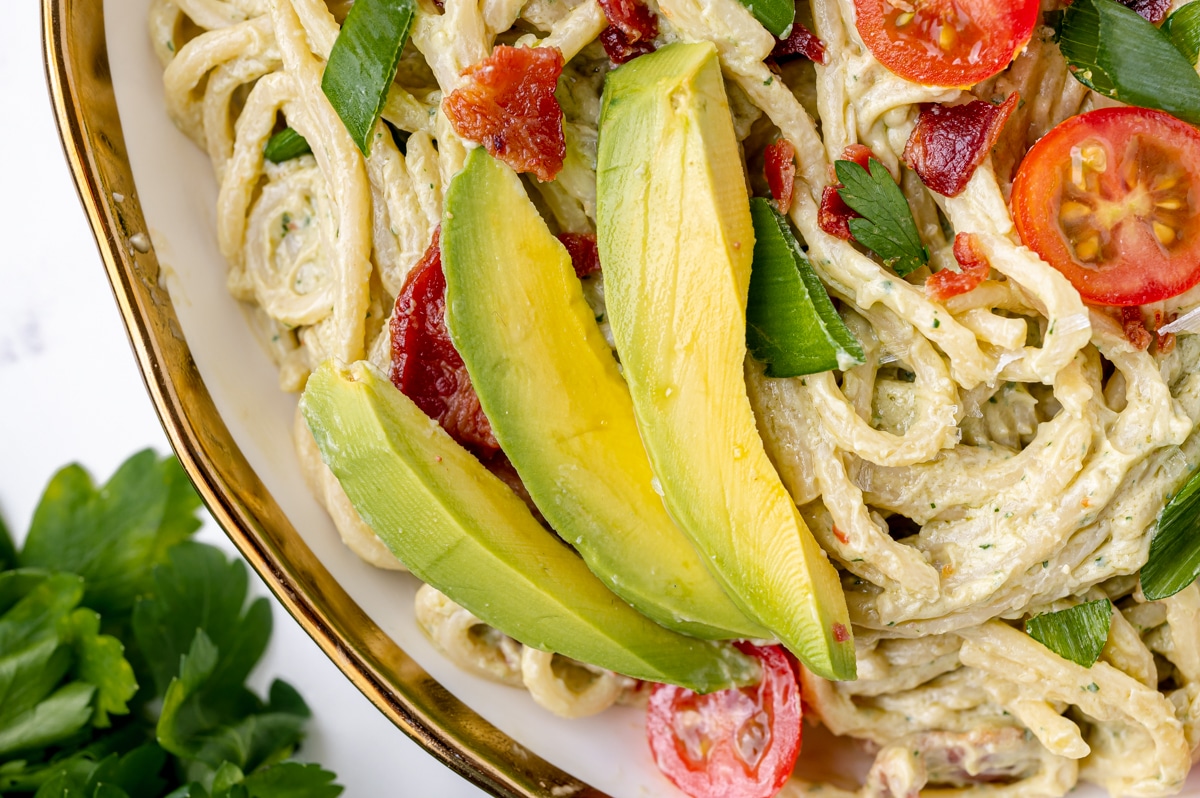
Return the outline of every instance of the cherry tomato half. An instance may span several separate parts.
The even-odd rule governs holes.
[[[764,679],[757,685],[700,695],[686,689],[668,685],[655,684],[649,700],[647,726],[650,747],[657,766],[668,779],[692,798],[771,798],[781,789],[793,770],[801,739],[801,705],[796,677],[783,649],[778,646],[758,647],[748,644],[738,644],[739,649],[760,659]]]
[[[1039,0],[854,0],[857,29],[864,43],[878,61],[897,75],[918,83],[937,86],[968,87],[999,73],[1011,62],[1016,52],[1028,44],[1038,18]]]
[[[1147,304],[1180,294],[1200,281],[1200,131],[1163,111],[1124,107],[1099,110],[1070,118],[1050,131],[1029,151],[1018,170],[1012,193],[1013,216],[1022,241],[1068,278],[1085,300],[1093,304],[1123,306]]]

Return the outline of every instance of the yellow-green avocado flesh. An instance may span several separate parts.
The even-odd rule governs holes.
[[[372,366],[362,362],[341,369],[328,362],[311,374],[300,407],[322,454],[361,517],[410,571],[489,624],[530,647],[554,652],[639,679],[676,684],[704,693],[754,681],[759,677],[756,663],[729,645],[677,635],[644,617],[604,587],[572,550],[539,525],[523,502]]]
[[[638,433],[631,398],[585,298],[567,251],[550,231],[512,169],[476,147],[447,190],[441,242],[447,289],[446,322],[496,437],[538,508],[552,527],[580,552],[590,569],[616,594],[659,624],[692,636],[710,639],[769,637],[769,633],[738,610],[668,515],[653,487],[653,475]]]
[[[768,628],[815,673],[830,679],[854,679],[856,662],[845,599],[835,569],[815,541],[765,454],[744,385],[745,315],[754,239],[744,173],[714,44],[672,44],[620,67],[608,75],[602,100],[598,157],[598,238],[609,317],[643,441],[669,511],[741,608]]]

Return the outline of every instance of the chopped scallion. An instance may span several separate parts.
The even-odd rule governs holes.
[[[306,139],[293,129],[288,127],[271,136],[264,148],[264,157],[274,163],[281,163],[311,152],[311,148]]]
[[[756,358],[766,363],[769,377],[792,377],[849,367],[864,362],[863,349],[837,313],[825,289],[803,253],[785,218],[765,199],[755,198],[750,201],[756,239],[747,307],[747,345]]]
[[[1200,575],[1200,495],[1200,469],[1197,469],[1159,515],[1157,530],[1151,543],[1148,560],[1141,570],[1142,591],[1148,600],[1158,600],[1171,596],[1187,587]]]
[[[1065,9],[1059,32],[1061,50],[1073,74],[1078,80],[1099,93],[1129,104],[1162,110],[1192,124],[1200,124],[1200,76],[1168,36],[1135,12],[1113,0],[1077,0]]]
[[[1107,598],[1084,603],[1065,610],[1043,614],[1029,619],[1025,623],[1026,631],[1035,639],[1060,656],[1084,667],[1091,667],[1098,659],[1107,641],[1112,617],[1112,604]]]
[[[401,54],[407,41],[416,6],[415,0],[357,0],[351,8],[332,49],[322,80],[322,89],[363,155],[369,154],[370,135],[384,105],[388,90],[395,78]]]
[[[795,18],[795,5],[793,0],[739,0],[763,26],[774,36],[778,38],[785,38],[789,34]]]
[[[1190,64],[1195,66],[1200,58],[1200,3],[1189,3],[1170,15],[1163,24],[1160,30],[1167,35],[1179,51],[1183,54]]]

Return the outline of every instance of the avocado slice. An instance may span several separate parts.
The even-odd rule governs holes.
[[[836,571],[807,529],[764,451],[745,388],[746,310],[754,237],[745,180],[715,45],[705,42],[672,44],[618,68],[608,75],[602,100],[598,157],[598,243],[604,268],[607,308],[642,438],[670,513],[741,608],[768,628],[815,673],[830,679],[853,679],[857,667],[846,605]]]
[[[526,645],[560,654],[639,679],[675,684],[703,693],[752,682],[758,678],[757,664],[728,644],[697,640],[669,631],[641,615],[605,588],[575,553],[542,527],[521,500],[372,366],[362,361],[342,369],[328,362],[311,374],[300,407],[322,454],[361,517],[412,572],[491,625]]]
[[[652,487],[653,475],[638,433],[631,398],[585,298],[567,251],[550,231],[513,170],[476,147],[447,190],[441,244],[447,296],[446,322],[494,433],[536,505],[553,528],[580,552],[589,568],[616,594],[659,624],[686,634],[707,639],[762,638],[770,634],[743,614],[726,595],[690,543],[675,526]]]

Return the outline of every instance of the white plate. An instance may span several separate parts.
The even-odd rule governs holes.
[[[151,237],[177,315],[205,385],[243,454],[311,549],[371,619],[448,690],[505,733],[555,765],[613,796],[680,796],[655,769],[647,750],[642,712],[618,707],[592,718],[567,722],[536,706],[524,691],[497,685],[461,672],[436,652],[419,631],[411,610],[418,581],[408,575],[383,572],[363,563],[342,545],[331,523],[308,492],[293,453],[290,432],[296,397],[278,390],[276,369],[257,342],[240,310],[225,289],[226,264],[218,250],[215,232],[216,185],[207,156],[170,123],[164,103],[160,67],[149,45],[146,21],[148,0],[104,0],[104,15],[110,65],[129,157]],[[1200,798],[1200,775],[1194,774],[1185,795]],[[1080,798],[1097,798],[1104,793],[1089,787],[1072,793]]]

